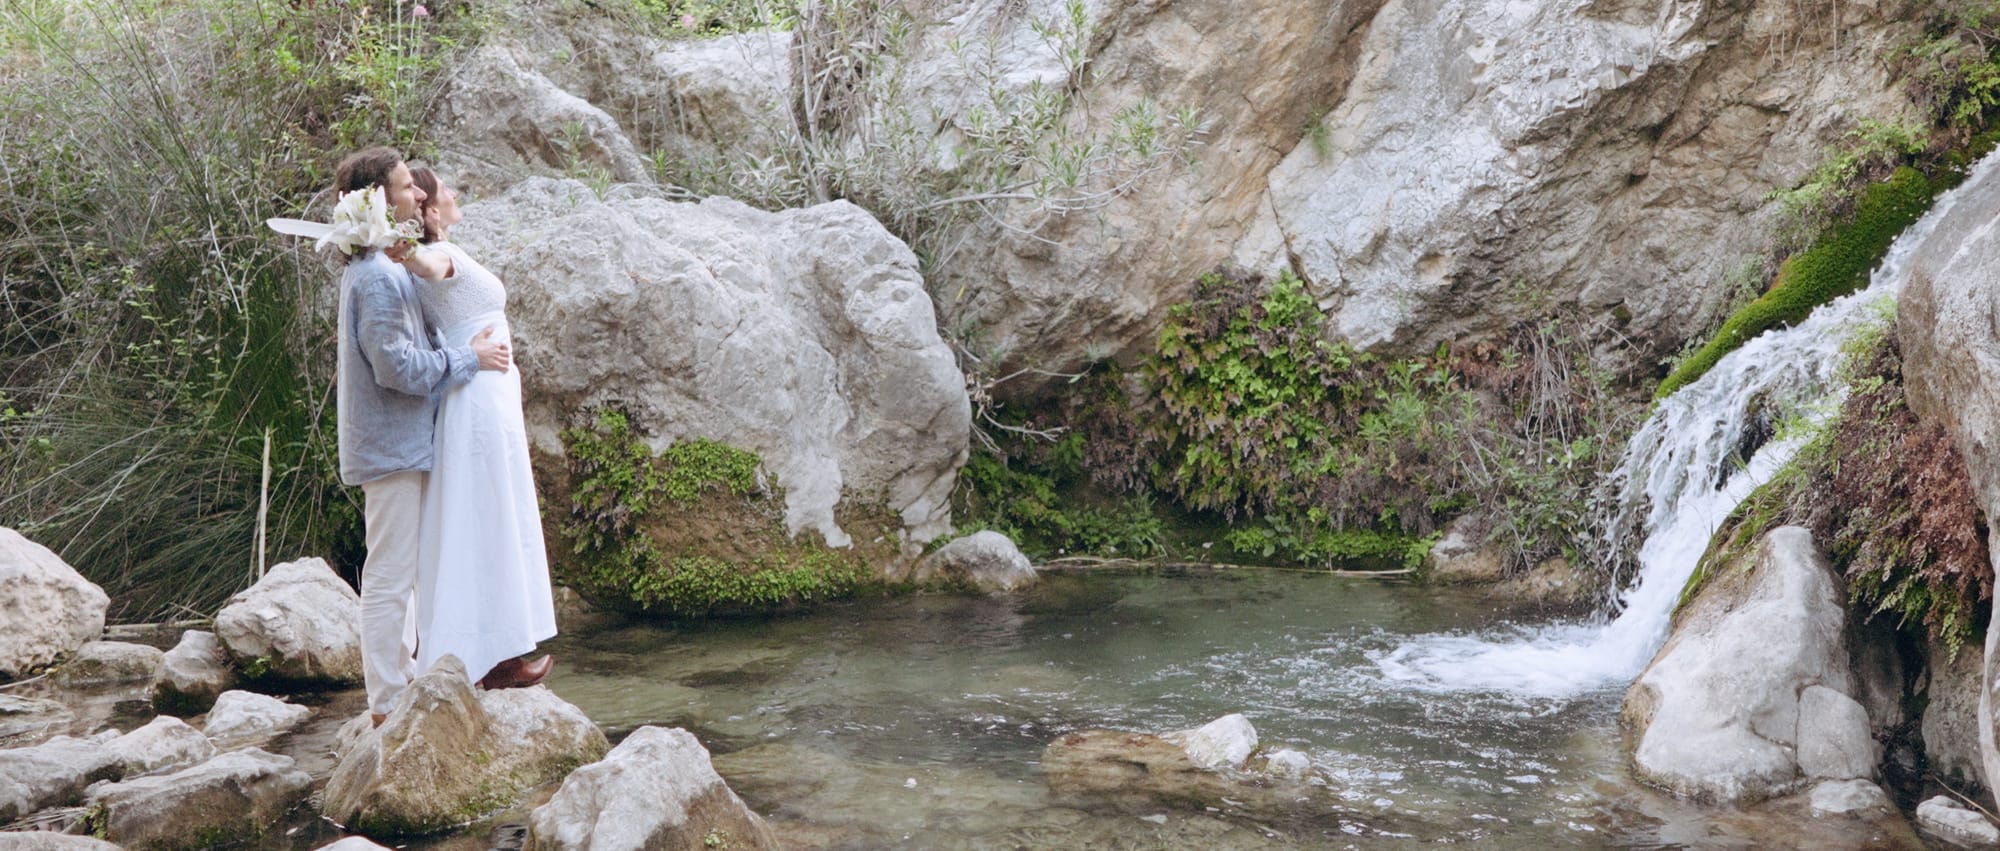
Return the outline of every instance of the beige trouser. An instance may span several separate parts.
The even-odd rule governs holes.
[[[421,509],[428,473],[421,471],[404,471],[363,483],[366,553],[361,579],[361,646],[364,677],[371,714],[386,714],[413,677],[413,648],[406,646],[405,635],[412,618],[411,602],[417,574]]]

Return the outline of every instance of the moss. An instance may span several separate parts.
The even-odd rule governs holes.
[[[1770,290],[1728,318],[1710,341],[1683,362],[1660,385],[1654,398],[1664,398],[1708,372],[1722,357],[1768,329],[1797,323],[1817,307],[1865,286],[1871,271],[1900,233],[1921,217],[1935,195],[1945,187],[1910,167],[1898,168],[1887,181],[1870,186],[1862,193],[1851,219],[1830,229],[1805,250],[1783,263]]]

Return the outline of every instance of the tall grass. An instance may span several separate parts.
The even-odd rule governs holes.
[[[256,519],[267,441],[271,470],[268,556],[274,561],[316,554],[350,567],[360,542],[355,496],[337,485],[332,412],[332,269],[261,225],[270,215],[300,215],[330,180],[331,166],[345,150],[365,144],[421,145],[415,128],[433,89],[436,52],[450,48],[451,19],[412,20],[396,2],[262,0],[154,2],[0,0],[7,13],[0,35],[0,312],[0,522],[50,547],[114,596],[113,618],[132,620],[205,612],[256,577]]]

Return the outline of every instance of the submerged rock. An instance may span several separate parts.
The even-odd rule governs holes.
[[[78,648],[54,674],[56,683],[69,687],[117,684],[150,683],[160,675],[164,654],[157,648],[140,644],[106,641],[92,641]]]
[[[1037,575],[1030,561],[1006,535],[992,530],[984,530],[949,542],[919,562],[912,577],[918,583],[962,583],[983,591],[1011,591],[1032,584]]]
[[[18,678],[73,651],[102,635],[109,598],[99,587],[86,580],[51,550],[22,536],[11,528],[0,527],[0,625],[0,680]]]
[[[153,702],[159,711],[190,715],[208,711],[219,695],[233,687],[239,678],[228,662],[227,654],[219,639],[211,632],[188,629],[174,647],[165,654],[162,661],[162,675],[154,687]]]
[[[1723,803],[1750,803],[1789,792],[1802,782],[1799,748],[1803,742],[1813,768],[1842,773],[1865,769],[1873,776],[1873,745],[1862,709],[1845,695],[1851,684],[1843,638],[1845,611],[1837,580],[1804,528],[1782,527],[1769,532],[1759,544],[1746,578],[1741,564],[1726,564],[1680,616],[1673,635],[1627,693],[1621,718],[1635,732],[1634,769],[1641,778],[1684,796]],[[1820,686],[1832,694],[1802,712],[1801,693]],[[1840,719],[1838,729],[1807,726]],[[1846,701],[1834,708],[1832,697]]]
[[[311,777],[295,768],[293,759],[253,748],[225,753],[182,771],[93,787],[89,797],[91,831],[129,849],[197,849],[237,843],[261,836],[311,791]]]
[[[123,768],[118,757],[98,740],[61,736],[32,747],[0,750],[0,824],[44,808],[75,803],[83,797],[86,787],[97,781],[122,776]]]
[[[215,632],[238,666],[253,677],[267,675],[293,681],[348,684],[361,682],[360,603],[357,593],[320,558],[308,558],[275,566],[252,587],[233,596],[215,617]]]
[[[1966,807],[1950,797],[1939,795],[1922,802],[1916,809],[1917,826],[1923,831],[1945,839],[1957,845],[1980,848],[2000,846],[2000,828],[1985,816]]]
[[[1257,740],[1255,730],[1242,715],[1230,715],[1197,729],[1159,735],[1094,729],[1065,735],[1045,747],[1041,760],[1042,773],[1056,799],[1082,805],[1108,804],[1126,812],[1147,815],[1166,807],[1199,812],[1209,809],[1277,820],[1296,818],[1307,811],[1319,815],[1344,808],[1327,786],[1303,782],[1304,773],[1290,770],[1255,770],[1258,761],[1249,758]]]
[[[0,746],[15,746],[40,740],[53,733],[67,728],[75,720],[75,713],[68,707],[57,701],[0,693]]]
[[[547,804],[534,810],[531,820],[535,848],[565,851],[641,851],[645,849],[719,847],[751,849],[778,849],[778,840],[764,820],[748,808],[714,771],[707,750],[686,730],[639,727],[600,761],[575,770]]]
[[[575,767],[602,756],[608,745],[601,731],[582,712],[542,687],[475,692],[457,658],[448,656],[416,680],[398,697],[381,728],[371,728],[365,714],[341,729],[336,747],[338,762],[326,784],[322,812],[337,823],[377,837],[422,834],[453,827],[510,804],[525,790],[559,779]]]

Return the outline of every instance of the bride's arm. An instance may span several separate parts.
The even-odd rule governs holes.
[[[429,282],[436,282],[452,276],[455,270],[449,253],[443,250],[427,249],[420,246],[408,252],[398,260],[408,270]]]

